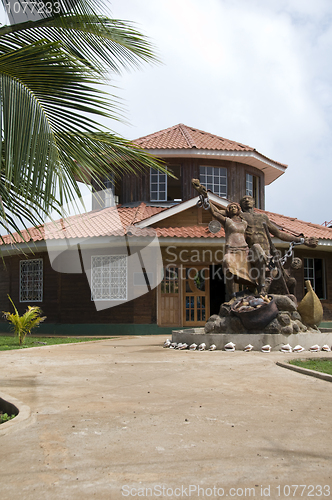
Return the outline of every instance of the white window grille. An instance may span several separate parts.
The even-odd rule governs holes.
[[[127,255],[104,255],[102,256],[92,256],[91,267],[91,300],[95,301],[104,300],[127,300]]]
[[[20,302],[43,302],[43,259],[32,259],[30,260],[20,260]]]
[[[167,177],[166,173],[164,173],[158,170],[151,168],[150,173],[150,201],[167,201]]]
[[[200,176],[200,181],[206,188],[211,190],[215,194],[221,197],[227,198],[227,169],[222,167],[218,167],[200,166],[200,171],[199,178]]]

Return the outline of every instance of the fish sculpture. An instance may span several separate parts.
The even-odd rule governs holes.
[[[196,350],[197,346],[197,344],[193,343],[189,346],[189,350]]]
[[[325,352],[331,352],[331,348],[326,344],[324,345],[323,345],[321,350]]]
[[[217,349],[217,348],[215,344],[212,344],[211,346],[210,344],[209,351],[213,351]]]
[[[206,350],[206,345],[205,343],[201,343],[198,347],[199,352],[200,351],[202,351]]]
[[[267,345],[262,346],[261,351],[264,352],[271,352],[271,346],[267,344]]]

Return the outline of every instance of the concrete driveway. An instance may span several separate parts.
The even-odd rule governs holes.
[[[164,336],[146,336],[1,352],[1,396],[8,395],[21,401],[23,419],[0,425],[1,464],[0,473],[1,498],[5,500],[73,499],[178,498],[330,498],[332,487],[332,439],[331,426],[332,404],[332,384],[276,366],[276,362],[305,355],[252,352],[194,352],[163,349]]]

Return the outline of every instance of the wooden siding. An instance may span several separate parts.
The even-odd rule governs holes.
[[[261,199],[260,208],[264,209],[264,174],[259,170],[251,166],[235,162],[223,160],[196,158],[175,158],[165,161],[168,166],[177,165],[181,166],[181,199],[184,201],[194,197],[198,194],[193,188],[191,182],[192,178],[199,178],[199,166],[210,166],[227,168],[227,199],[238,202],[245,195],[246,183],[246,173],[250,173],[260,178],[260,197]],[[150,176],[148,171],[137,175],[127,175],[123,177],[122,181],[116,189],[116,194],[119,194],[121,204],[135,203],[140,202],[150,202]]]
[[[44,274],[43,302],[19,303],[19,262],[26,257],[15,256],[5,259],[5,270],[2,263],[1,272],[0,298],[1,310],[10,311],[12,307],[7,296],[9,292],[20,314],[24,313],[28,305],[39,305],[47,318],[46,323],[62,323],[71,324],[82,323],[111,324],[122,323],[151,324],[156,323],[156,288],[134,300],[101,311],[97,311],[91,297],[90,287],[85,274],[72,274],[58,273],[52,269],[47,253],[34,254],[33,259],[42,258]],[[4,322],[2,316],[0,322]]]
[[[151,226],[152,227],[157,227],[161,228],[168,227],[182,227],[187,226],[185,227],[197,225],[199,222],[199,211],[202,211],[202,209],[197,207],[193,207],[182,212],[162,220]],[[211,219],[212,217],[210,213]]]
[[[89,284],[85,274],[68,274],[55,272],[51,267],[47,253],[35,253],[31,259],[43,258],[44,275],[43,302],[30,302],[40,306],[47,317],[47,323],[82,324],[86,323],[105,324],[129,323],[136,324],[157,324],[157,288],[126,303],[97,312],[94,303],[91,299],[91,293]],[[206,246],[197,248],[190,245],[178,248],[174,245],[168,248],[163,248],[162,253],[164,265],[177,263],[195,267],[201,265],[220,264],[222,259],[223,244],[212,249],[207,241]],[[20,314],[24,313],[28,304],[19,302],[19,278],[20,260],[25,260],[26,256],[17,256],[7,257],[0,264],[1,279],[0,284],[0,302],[2,311],[13,310],[6,294],[11,296]],[[309,249],[296,249],[295,256],[302,258],[319,258],[324,260],[325,266],[326,299],[322,300],[325,321],[332,320],[332,253]],[[165,298],[164,302],[161,301],[160,289],[158,292],[158,322],[167,323],[177,326],[181,325],[182,306],[178,298]],[[304,293],[304,276],[303,267],[292,274],[297,280],[296,296],[298,301],[302,300]],[[94,250],[92,254],[97,254],[98,250]]]

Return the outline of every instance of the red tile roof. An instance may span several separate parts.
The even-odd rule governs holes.
[[[36,241],[71,238],[87,238],[109,236],[123,236],[126,232],[128,227],[132,227],[136,223],[152,216],[166,209],[165,207],[154,207],[148,206],[143,202],[137,207],[111,207],[65,218],[34,228],[21,231],[25,241]],[[14,240],[8,235],[2,237],[6,244],[14,243],[21,243],[24,241],[18,234],[14,234]]]
[[[290,233],[294,235],[298,235],[303,233],[305,237],[315,237],[319,239],[332,239],[332,229],[321,225],[303,221],[299,219],[286,216],[283,215],[261,210],[257,210],[258,212],[265,213],[273,223],[277,225],[280,229]]]
[[[179,124],[174,126],[137,139],[132,141],[145,149],[159,149],[163,150],[174,149],[189,149],[227,151],[239,151],[256,152],[255,148],[206,132],[183,124]],[[288,166],[278,162],[273,162],[286,167]]]
[[[207,226],[200,225],[177,227],[157,227],[153,229],[149,227],[142,229],[135,227],[136,223],[148,219],[154,215],[168,209],[164,207],[152,207],[142,203],[137,207],[112,207],[79,215],[73,216],[53,222],[48,223],[38,228],[32,228],[28,231],[22,231],[26,241],[35,241],[71,238],[88,238],[108,236],[121,236],[125,234],[129,236],[151,236],[156,235],[161,238],[217,238],[225,236],[223,228],[217,233],[211,233]],[[307,237],[316,237],[323,240],[332,240],[332,229],[323,226],[302,221],[298,219],[270,212],[259,210],[259,212],[266,213],[271,221],[275,223],[279,228],[295,235],[303,234]],[[23,242],[22,238],[16,234],[14,242],[9,235],[3,237],[6,244]]]

